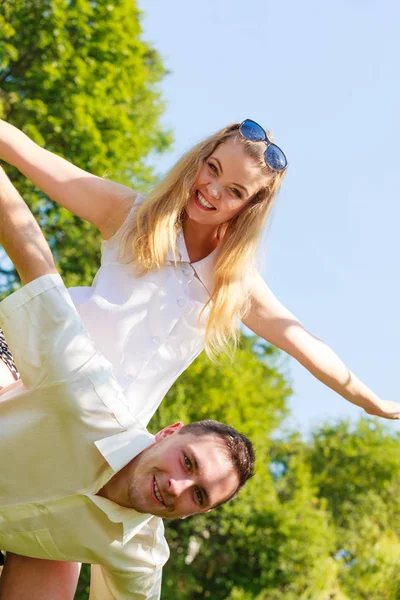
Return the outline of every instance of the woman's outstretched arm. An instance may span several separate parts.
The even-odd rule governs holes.
[[[136,196],[135,192],[128,187],[91,174],[77,167],[63,158],[40,147],[21,131],[8,123],[0,120],[0,159],[14,166],[47,195],[52,199],[66,208],[76,215],[92,223],[99,229],[105,239],[109,238],[117,231],[124,221]]]
[[[250,311],[243,320],[244,324],[260,337],[286,352],[297,360],[319,380],[350,402],[361,407],[369,414],[390,419],[400,419],[400,402],[382,400],[354,375],[329,346],[306,330],[303,326],[275,297],[261,277],[257,276],[252,287]]]

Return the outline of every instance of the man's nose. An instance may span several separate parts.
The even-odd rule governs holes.
[[[175,479],[171,478],[169,481],[169,492],[173,497],[178,497],[192,486],[193,482],[189,479],[183,478],[179,479]]]

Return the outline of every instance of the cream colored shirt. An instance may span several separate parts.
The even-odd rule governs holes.
[[[154,440],[127,408],[126,401],[113,376],[109,362],[98,352],[83,326],[69,295],[58,275],[46,275],[31,282],[8,297],[0,305],[0,322],[22,378],[0,393],[0,453],[2,457],[0,472],[0,548],[32,557],[92,563],[91,600],[125,599],[156,600],[160,597],[161,570],[169,555],[161,518],[122,507],[96,494],[114,474]]]
[[[172,384],[204,348],[204,327],[206,314],[199,325],[199,314],[210,297],[217,249],[201,261],[191,263],[182,232],[177,238],[177,265],[170,251],[163,269],[151,271],[140,277],[136,275],[134,265],[123,263],[120,253],[121,242],[144,197],[135,200],[131,213],[122,227],[111,239],[102,243],[102,253],[101,266],[95,277],[92,287],[78,287],[69,289],[72,298],[85,325],[97,347],[112,365],[114,374],[126,397],[129,411],[146,426]]]

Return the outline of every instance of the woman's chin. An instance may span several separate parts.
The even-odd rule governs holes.
[[[199,224],[208,225],[214,225],[215,223],[213,211],[207,211],[203,210],[196,205],[194,200],[191,198],[188,203],[186,207],[185,211],[189,219],[194,222]]]

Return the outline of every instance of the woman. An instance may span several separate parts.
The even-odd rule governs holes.
[[[381,400],[350,372],[330,348],[305,330],[299,322],[273,295],[255,269],[254,262],[256,249],[265,223],[284,176],[286,159],[282,151],[269,140],[261,127],[251,120],[226,128],[202,142],[186,154],[145,200],[124,186],[93,176],[39,147],[21,132],[4,122],[0,122],[0,158],[15,166],[49,196],[99,229],[103,238],[102,265],[91,288],[72,288],[71,295],[88,329],[100,349],[112,363],[117,379],[125,391],[127,403],[145,425],[150,420],[169,387],[205,346],[210,355],[226,348],[229,342],[236,342],[238,318],[255,333],[293,356],[315,376],[349,401],[363,408],[368,413],[387,418],[400,418],[400,404]],[[15,565],[24,560],[24,572],[19,580],[30,581],[31,560],[15,557]],[[43,574],[35,563],[35,576],[40,573],[40,599],[44,599]],[[67,591],[58,598],[71,597]],[[76,574],[66,574],[71,582]],[[51,572],[46,575],[50,587]]]

